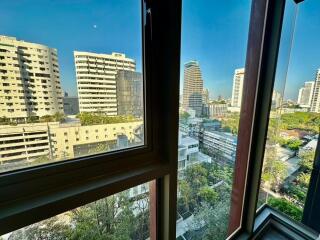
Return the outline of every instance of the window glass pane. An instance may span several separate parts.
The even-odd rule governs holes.
[[[320,124],[320,65],[318,57],[320,53],[318,35],[320,28],[320,17],[318,13],[320,9],[320,2],[311,0],[296,5],[293,1],[287,1],[285,11],[275,83],[273,94],[268,131],[268,136],[266,144],[258,207],[265,203],[285,213],[295,220],[301,221],[312,168],[317,144]]]
[[[129,239],[144,240],[148,239],[149,235],[150,212],[149,211],[149,183],[145,183],[140,185],[108,197],[85,205],[42,221],[12,232],[1,237],[5,240],[39,240],[46,239],[55,240],[62,239],[64,240],[81,239],[85,240],[90,239],[100,240],[105,239],[112,239],[116,240],[123,239]]]
[[[116,0],[104,1],[95,0],[89,1],[52,1],[48,0],[18,1],[5,0],[1,2],[0,15],[0,157],[0,172],[46,163],[136,146],[144,143],[143,110],[142,42],[141,13],[141,1],[120,1]]]
[[[177,239],[225,239],[228,234],[229,215],[237,142],[237,136],[244,78],[244,71],[251,1],[199,1],[183,0],[182,26],[181,85],[179,132],[178,167]]]

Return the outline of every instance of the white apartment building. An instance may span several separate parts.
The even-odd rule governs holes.
[[[318,69],[316,73],[316,77],[315,80],[313,93],[311,102],[311,106],[310,111],[313,112],[320,113],[320,69]]]
[[[202,112],[202,108],[203,86],[203,81],[199,64],[197,61],[189,61],[191,62],[187,62],[184,66],[184,74],[183,95],[183,108],[186,110],[191,109],[195,111],[196,115],[197,116],[201,116]]]
[[[233,85],[231,102],[231,106],[234,107],[240,108],[241,106],[242,96],[243,90],[243,86],[245,70],[244,68],[238,68],[240,69],[236,69],[234,74],[233,81]]]
[[[298,99],[297,103],[298,103],[300,107],[307,107],[307,108],[311,107],[311,103],[314,87],[315,82],[313,81],[307,81],[309,82],[305,82],[303,87],[299,89]]]
[[[104,54],[74,51],[74,57],[76,72],[77,85],[79,101],[79,108],[80,112],[102,112],[108,115],[117,115],[117,104],[116,81],[117,70],[121,70],[136,71],[136,65],[134,60],[126,57],[125,54],[120,53]]]
[[[63,112],[63,103],[62,101],[63,93],[61,88],[58,61],[57,50],[44,45],[17,40],[15,37],[0,36],[0,117],[4,117],[15,120],[22,121],[29,117],[40,117],[46,115],[52,115],[58,112]]]

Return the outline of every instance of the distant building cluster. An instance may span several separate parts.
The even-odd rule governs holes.
[[[13,165],[19,165],[23,161],[31,162],[35,160],[44,159],[51,161],[77,157],[111,149],[131,146],[143,140],[141,133],[142,120],[138,120],[134,122],[96,125],[92,126],[82,126],[77,118],[69,116],[81,113],[100,113],[104,115],[130,115],[138,119],[143,119],[143,85],[142,74],[136,71],[136,65],[134,60],[126,57],[123,53],[102,54],[74,51],[74,58],[78,96],[69,96],[66,92],[63,96],[61,85],[57,50],[43,45],[18,40],[14,37],[0,36],[0,119],[2,123],[13,122],[17,125],[0,125],[0,164],[9,163]],[[57,115],[68,115],[67,119],[62,123],[58,122],[36,123],[39,118]]]

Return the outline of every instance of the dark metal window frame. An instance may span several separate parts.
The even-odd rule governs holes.
[[[142,12],[144,92],[145,114],[145,145],[139,147],[42,165],[4,173],[0,175],[0,235],[99,199],[148,181],[155,180],[151,188],[151,220],[156,222],[156,228],[152,229],[152,238],[171,239],[175,231],[175,214],[177,167],[177,155],[179,88],[181,13],[181,1],[162,1],[141,0]]]

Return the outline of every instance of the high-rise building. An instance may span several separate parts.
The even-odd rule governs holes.
[[[118,115],[132,115],[136,117],[143,117],[143,81],[142,74],[138,72],[129,71],[125,70],[119,70],[117,74],[116,80],[117,90],[117,105]]]
[[[297,103],[298,103],[300,107],[311,107],[311,103],[314,86],[315,81],[307,81],[309,82],[305,82],[303,87],[299,89],[298,99]]]
[[[57,50],[43,45],[18,40],[14,37],[0,36],[0,78],[1,82],[0,89],[0,100],[2,104],[0,106],[0,117],[5,117],[19,121],[23,121],[29,117],[40,117],[46,115],[52,115],[59,112],[63,112],[63,104],[62,99],[63,95],[60,82],[60,78],[58,62]]]
[[[272,99],[272,107],[273,109],[277,109],[281,107],[282,103],[282,95],[279,91],[275,90],[273,90]]]
[[[76,70],[77,86],[78,89],[79,105],[80,112],[102,112],[108,115],[117,115],[116,78],[118,70],[135,71],[136,67],[134,60],[126,57],[125,54],[118,53],[106,54],[101,54],[86,52],[81,52],[75,51],[74,54]]]
[[[197,61],[190,61],[184,65],[184,77],[183,98],[183,107],[185,110],[190,109],[194,110],[196,112],[196,116],[200,116],[202,112],[202,103],[203,85],[203,81],[199,64]]]
[[[320,113],[320,69],[318,69],[316,75],[314,86],[313,94],[312,95],[311,106],[310,110],[311,112],[315,112]]]
[[[239,68],[241,69],[236,69],[234,74],[233,81],[232,97],[231,102],[231,106],[240,108],[241,107],[241,103],[243,90],[243,86],[245,70],[244,68]]]

